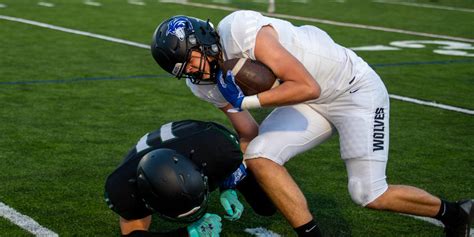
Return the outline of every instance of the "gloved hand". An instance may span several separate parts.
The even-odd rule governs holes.
[[[206,213],[204,216],[197,221],[193,223],[187,227],[189,237],[219,237],[219,234],[222,230],[221,218],[217,215],[215,214]]]
[[[232,112],[238,112],[242,111],[241,106],[242,106],[242,102],[245,96],[242,91],[240,87],[235,83],[235,78],[231,70],[228,70],[224,76],[222,70],[220,70],[217,75],[217,82],[218,88],[221,93],[228,102],[233,106],[235,111]]]
[[[243,212],[244,208],[240,201],[239,202],[238,197],[236,191],[232,189],[229,189],[224,191],[220,194],[220,201],[222,206],[223,206],[227,213],[228,214],[223,217],[226,219],[232,221],[238,220],[241,216]]]
[[[238,167],[239,168],[235,171],[221,183],[220,188],[223,189],[234,189],[240,181],[242,181],[247,175],[247,173],[245,165],[243,163]]]

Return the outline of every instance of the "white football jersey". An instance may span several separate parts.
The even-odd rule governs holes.
[[[199,98],[210,103],[219,108],[225,107],[228,103],[222,95],[219,90],[217,84],[193,84],[190,79],[186,79],[186,84],[191,90],[194,95]]]
[[[286,21],[278,19],[266,17],[259,13],[254,11],[236,11],[224,18],[219,24],[217,30],[220,36],[220,41],[223,48],[225,60],[236,58],[248,58],[256,60],[254,53],[257,33],[264,26],[270,25],[275,29],[278,34],[280,43],[294,56],[304,65],[321,87],[321,94],[319,98],[314,101],[318,103],[329,102],[348,89],[360,77],[368,71],[369,67],[365,62],[352,51],[339,45],[333,41],[327,33],[316,27],[307,25],[297,27]]]

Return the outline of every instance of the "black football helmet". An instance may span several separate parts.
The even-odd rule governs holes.
[[[179,154],[174,150],[170,149],[160,148],[151,151],[145,155],[139,163],[137,170],[137,177],[136,181],[139,194],[148,209],[169,220],[184,222],[194,222],[203,216],[206,212],[209,193],[207,177],[203,175],[201,169],[194,163],[190,159]]]
[[[184,76],[190,79],[192,83],[200,84],[202,79],[204,70],[203,59],[207,60],[207,56],[212,56],[217,59],[210,62],[210,80],[205,80],[215,83],[216,74],[218,70],[218,59],[222,50],[219,41],[219,37],[212,24],[208,21],[204,21],[193,17],[178,15],[170,18],[162,22],[157,28],[154,33],[151,45],[151,52],[155,60],[163,69],[177,77],[178,79]],[[185,74],[186,64],[193,50],[201,51],[201,64],[198,72],[191,74]]]

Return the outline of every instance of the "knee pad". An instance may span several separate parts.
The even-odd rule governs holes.
[[[348,184],[348,189],[352,200],[357,204],[363,207],[368,204],[368,203],[373,200],[370,200],[370,190],[364,182],[358,178],[350,178]]]
[[[375,181],[371,181],[370,179],[365,180],[355,177],[349,179],[348,187],[350,195],[353,201],[360,206],[364,207],[379,197],[388,189],[388,185],[385,179],[386,178]]]

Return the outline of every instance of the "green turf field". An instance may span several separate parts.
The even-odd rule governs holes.
[[[0,0],[0,202],[35,221],[39,225],[60,236],[119,236],[118,218],[106,205],[102,198],[105,178],[119,163],[128,150],[144,134],[169,121],[185,119],[211,120],[230,126],[223,114],[212,106],[195,98],[183,83],[168,75],[156,65],[148,50],[141,47],[150,44],[152,34],[158,23],[170,16],[182,14],[211,19],[215,24],[230,11],[209,6],[215,6],[266,11],[267,3],[242,0],[223,3],[200,0],[185,4],[166,3],[155,0],[131,1],[119,0],[45,0]],[[474,198],[474,2],[470,0],[406,0],[419,5],[405,5],[364,0],[352,1],[309,0],[305,1],[277,0],[276,13],[298,25],[313,24],[328,32],[336,42],[351,48],[382,46],[393,48],[385,51],[357,51],[382,77],[392,97],[391,110],[390,155],[387,172],[389,183],[415,185],[448,200]],[[443,236],[442,228],[424,221],[401,215],[363,209],[353,204],[347,191],[345,167],[339,157],[339,146],[336,136],[324,144],[292,159],[286,166],[300,185],[318,222],[326,236]],[[243,231],[249,228],[263,227],[282,236],[294,236],[294,232],[280,214],[267,218],[260,218],[248,207],[241,220],[234,222],[223,221],[223,236],[251,236]],[[134,46],[38,26],[37,22],[135,42]],[[30,236],[38,231],[26,231],[5,218],[0,218],[0,236]],[[399,100],[395,96],[455,107],[456,111]],[[225,214],[213,193],[210,212]],[[154,229],[173,228],[172,224],[156,221],[153,225]],[[358,26],[374,26],[404,31],[399,32],[368,29]],[[258,120],[262,120],[270,110],[252,111]],[[0,205],[0,215],[6,216],[6,210]],[[34,25],[26,23],[22,20],[35,21]],[[336,25],[335,22],[358,25]],[[329,20],[330,25],[319,20]]]

